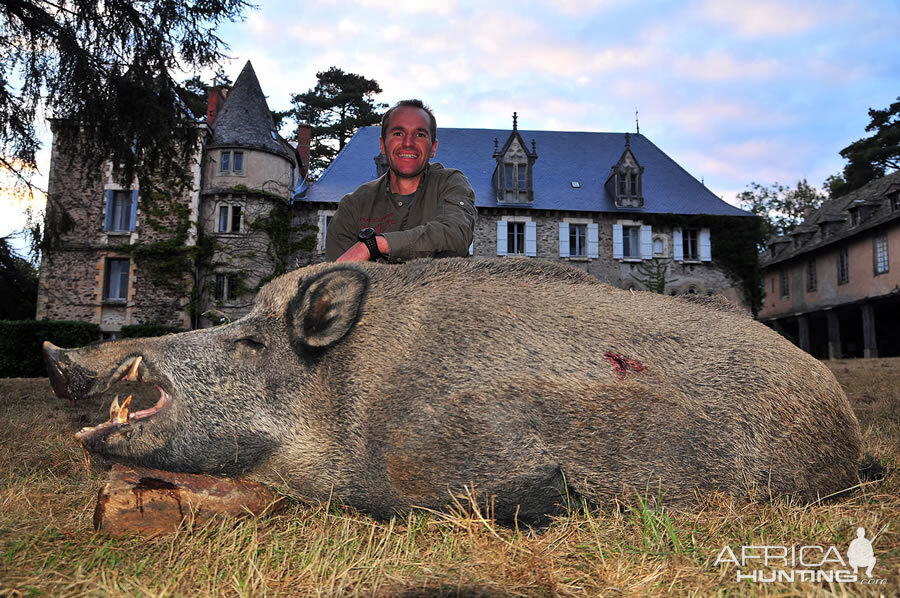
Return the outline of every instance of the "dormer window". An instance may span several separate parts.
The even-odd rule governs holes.
[[[859,219],[860,215],[859,212],[859,208],[854,207],[849,210],[849,214],[850,218],[849,224],[851,228],[857,226],[859,223]]]
[[[644,169],[638,162],[630,146],[630,135],[625,133],[625,148],[622,155],[617,163],[613,165],[606,186],[607,190],[614,198],[617,207],[634,208],[643,208],[642,183],[642,176]]]
[[[536,145],[532,139],[530,152],[517,128],[517,113],[513,114],[513,130],[502,147],[498,147],[500,141],[495,138],[493,156],[497,163],[494,175],[496,198],[499,203],[520,204],[532,203],[534,199],[533,184],[533,165],[537,158]]]
[[[893,212],[900,211],[900,191],[896,191],[889,196],[890,209],[892,213]]]

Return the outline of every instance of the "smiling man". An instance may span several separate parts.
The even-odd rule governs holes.
[[[352,193],[343,197],[327,229],[326,242],[326,261],[367,261],[382,258],[396,262],[422,257],[465,256],[472,241],[476,214],[473,190],[466,177],[458,170],[444,167],[438,163],[428,163],[437,150],[436,122],[431,110],[418,99],[400,101],[384,114],[379,145],[388,162],[388,172],[380,178],[365,184]]]

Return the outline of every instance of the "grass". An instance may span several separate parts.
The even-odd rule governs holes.
[[[500,527],[466,501],[459,502],[449,516],[419,512],[388,521],[377,521],[339,505],[293,502],[286,511],[263,519],[219,519],[201,528],[153,538],[135,537],[113,538],[93,532],[91,522],[96,494],[105,476],[87,467],[72,433],[76,425],[66,403],[52,398],[46,379],[0,380],[0,575],[0,596],[67,596],[100,595],[157,596],[582,596],[586,595],[787,596],[899,595],[900,587],[900,473],[820,504],[750,503],[725,495],[706,496],[696,512],[672,512],[655,508],[641,496],[618,508],[598,511],[577,508],[542,532]],[[875,544],[875,577],[886,580],[884,585],[796,582],[758,583],[737,580],[734,566],[712,566],[726,544],[739,554],[742,545],[835,545],[843,557],[858,525],[866,528],[869,537],[883,529]],[[900,464],[900,358],[828,362],[857,411],[869,450],[893,468]]]

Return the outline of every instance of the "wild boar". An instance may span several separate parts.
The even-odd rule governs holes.
[[[111,341],[72,351],[44,346],[51,379],[57,395],[74,398],[96,394],[123,377],[156,385],[161,396],[155,407],[130,413],[128,406],[112,405],[110,421],[78,433],[87,449],[112,460],[172,471],[243,475],[319,500],[332,496],[380,518],[417,506],[441,511],[467,487],[492,504],[497,520],[539,521],[560,509],[561,497],[582,497],[591,505],[647,493],[672,506],[691,505],[698,491],[716,490],[760,497],[789,495],[809,502],[855,485],[862,449],[859,425],[843,392],[828,368],[746,314],[722,304],[616,289],[579,270],[541,261],[483,259],[414,260],[401,266],[320,264],[286,274],[261,289],[252,313],[228,325],[159,338]]]

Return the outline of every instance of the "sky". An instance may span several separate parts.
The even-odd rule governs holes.
[[[375,99],[389,104],[415,96],[432,106],[440,126],[511,129],[514,110],[521,130],[635,132],[637,115],[641,133],[719,196],[732,203],[749,183],[794,185],[803,178],[819,189],[826,178],[844,168],[840,150],[865,135],[869,108],[885,108],[900,96],[900,3],[896,0],[793,1],[665,0],[565,0],[505,3],[409,0],[256,0],[257,9],[248,11],[244,21],[220,26],[218,36],[229,45],[224,71],[234,80],[247,60],[251,60],[271,109],[289,109],[291,96],[316,86],[316,73],[333,66],[377,80],[384,92]],[[23,227],[23,204],[0,198],[0,236]],[[49,138],[39,164],[44,182],[49,164]]]

